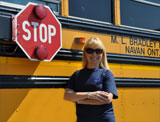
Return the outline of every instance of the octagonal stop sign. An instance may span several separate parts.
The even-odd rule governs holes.
[[[32,60],[36,60],[51,61],[56,54],[60,49],[62,45],[61,36],[61,24],[53,13],[48,6],[44,6],[40,4],[28,3],[26,7],[17,14],[13,19],[12,30],[13,32],[12,39],[16,41],[16,42],[27,56],[28,58]]]

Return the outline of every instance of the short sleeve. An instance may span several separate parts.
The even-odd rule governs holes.
[[[118,97],[116,86],[113,73],[109,70],[104,70],[103,75],[104,80],[103,78],[104,82],[103,80],[104,84],[103,82],[103,90],[107,92],[109,92],[113,94],[113,99],[117,99]]]
[[[70,79],[67,84],[66,87],[67,88],[71,89],[75,91],[75,85],[76,77],[78,73],[78,71],[77,71],[75,72],[74,72],[70,78]]]

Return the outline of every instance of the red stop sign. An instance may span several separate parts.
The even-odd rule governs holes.
[[[34,60],[38,60],[51,61],[56,54],[58,52],[62,45],[61,36],[61,25],[49,7],[41,5],[33,4],[34,3],[30,3],[14,17],[13,26],[13,38],[14,38],[16,42],[28,57],[29,59]]]

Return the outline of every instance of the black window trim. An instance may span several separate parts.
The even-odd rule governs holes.
[[[105,24],[114,25],[113,23],[101,21],[90,19],[80,17],[72,16],[69,15],[68,17],[72,19],[76,19],[84,21],[93,22],[96,24],[97,23],[101,24]]]
[[[144,31],[152,32],[159,33],[160,35],[160,31],[158,31],[150,29],[141,28],[132,26],[124,25],[119,25],[122,27],[130,29],[134,29]]]

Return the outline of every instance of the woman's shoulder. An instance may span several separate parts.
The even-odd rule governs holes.
[[[73,74],[73,75],[77,75],[80,71],[81,70],[76,70]]]
[[[109,75],[113,75],[112,71],[109,69],[103,69],[103,71],[104,75],[109,76]]]

